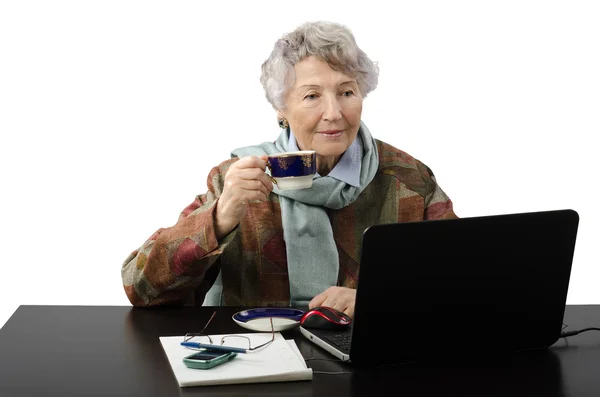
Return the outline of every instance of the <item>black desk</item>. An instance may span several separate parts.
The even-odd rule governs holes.
[[[315,371],[345,371],[350,373],[341,375],[315,374],[313,381],[186,388],[179,388],[159,341],[158,336],[177,336],[200,330],[212,312],[213,308],[168,308],[138,309],[127,307],[62,306],[21,306],[0,331],[0,397],[55,396],[212,396],[380,396],[407,395],[432,396],[600,396],[600,332],[591,331],[557,342],[550,350],[526,353],[515,357],[510,364],[482,367],[474,363],[473,368],[457,367],[451,368],[399,367],[374,370],[355,370],[348,364],[326,361],[307,361]],[[565,321],[571,330],[600,325],[600,305],[567,306]],[[234,323],[229,316],[240,308],[218,308],[218,313],[208,329],[209,333],[249,332]],[[304,357],[332,357],[304,339],[296,329],[282,333],[287,338],[294,337]]]

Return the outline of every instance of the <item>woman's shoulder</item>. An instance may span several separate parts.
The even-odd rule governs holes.
[[[217,175],[221,175],[223,176],[225,175],[232,164],[239,160],[239,158],[237,157],[233,157],[222,161],[211,169],[209,174],[213,176]]]
[[[380,140],[376,139],[377,147],[378,145],[379,163],[379,168],[392,166],[397,165],[411,166],[415,166],[421,162],[408,153]]]
[[[236,157],[231,158],[221,162],[217,165],[212,168],[208,173],[207,180],[208,187],[210,191],[220,192],[223,187],[226,174],[232,164],[236,162],[240,158]]]
[[[428,185],[435,184],[433,179],[434,175],[430,168],[421,161],[410,154],[387,143],[376,139],[379,157],[379,161],[378,174],[386,175],[394,177],[400,182],[410,187],[411,189],[419,191]]]

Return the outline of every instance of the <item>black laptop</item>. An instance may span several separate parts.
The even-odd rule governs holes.
[[[303,335],[339,358],[360,365],[372,366],[424,360],[449,361],[477,358],[492,358],[530,349],[546,349],[559,339],[562,327],[579,218],[575,210],[561,210],[486,216],[456,219],[375,225],[364,230],[354,318],[352,326],[343,332],[301,328]]]

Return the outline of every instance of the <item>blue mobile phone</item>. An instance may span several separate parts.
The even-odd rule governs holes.
[[[215,350],[205,349],[183,358],[183,362],[188,368],[199,369],[209,369],[217,366],[227,362],[231,360],[237,356],[237,353],[233,352],[226,352]]]

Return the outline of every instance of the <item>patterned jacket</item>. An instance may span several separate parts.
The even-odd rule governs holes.
[[[271,193],[266,202],[252,202],[248,204],[245,216],[237,227],[219,242],[216,238],[214,227],[214,212],[216,203],[223,190],[224,178],[229,167],[239,159],[231,158],[209,172],[207,193],[197,196],[193,202],[182,211],[176,224],[171,227],[159,229],[139,248],[131,253],[122,265],[122,280],[126,294],[133,306],[147,306],[189,303],[194,300],[199,306],[221,270],[224,304],[231,306],[288,306],[290,297],[285,248],[278,195]],[[338,285],[356,289],[362,234],[364,229],[373,224],[437,219],[456,218],[451,201],[438,185],[430,168],[410,155],[378,140],[379,167],[375,177],[354,203],[340,210],[326,210],[330,219],[339,256],[339,268]]]

